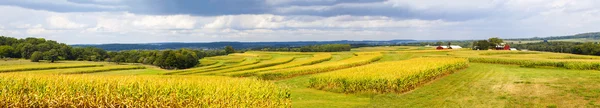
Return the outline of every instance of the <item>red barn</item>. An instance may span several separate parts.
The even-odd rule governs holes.
[[[436,47],[437,50],[441,50],[445,49],[441,46]]]
[[[504,46],[504,50],[510,50],[510,45],[509,44],[505,44]]]

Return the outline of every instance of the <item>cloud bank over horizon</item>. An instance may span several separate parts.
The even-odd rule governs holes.
[[[404,39],[435,40],[481,39],[492,37],[511,38],[538,37],[568,35],[587,32],[596,32],[600,23],[600,1],[590,0],[467,0],[442,1],[436,0],[281,0],[2,0],[0,4],[0,14],[4,15],[0,20],[0,35],[20,38],[31,37],[40,37],[72,44],[127,43],[180,42],[247,41],[251,42],[266,41],[314,41],[337,40],[381,40]]]

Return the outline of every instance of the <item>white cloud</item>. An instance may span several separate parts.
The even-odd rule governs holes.
[[[146,28],[155,29],[193,29],[196,23],[196,22],[195,18],[189,15],[172,15],[168,16],[145,16],[134,21],[131,23],[135,26]]]
[[[230,15],[217,17],[213,22],[205,25],[204,28],[217,29],[227,28],[246,29],[269,29],[292,28],[380,28],[401,27],[399,28],[408,27],[413,27],[420,28],[436,26],[444,26],[453,24],[452,22],[448,22],[441,20],[428,20],[410,19],[406,19],[400,20],[387,17],[379,16],[349,16],[349,15],[329,17],[321,17],[299,16],[282,16],[266,14],[261,15]]]
[[[33,27],[26,30],[26,33],[29,35],[47,35],[59,32],[59,30],[51,30],[43,28],[41,25],[35,25],[37,26],[33,26]]]
[[[47,21],[51,27],[61,29],[73,29],[85,27],[85,25],[84,24],[80,24],[75,22],[73,22],[66,18],[61,16],[52,16],[47,18]]]
[[[213,22],[205,25],[204,28],[277,28],[281,27],[280,22],[284,20],[284,17],[280,16],[272,15],[228,15],[226,16],[220,16],[216,18]]]
[[[336,6],[341,7],[393,7],[391,9],[405,9],[427,13],[438,13],[442,17],[462,16],[458,13],[469,13],[464,15],[474,14],[481,17],[465,20],[446,20],[442,18],[423,18],[417,17],[403,18],[381,15],[345,15],[323,16],[275,14],[248,14],[213,16],[198,16],[182,14],[176,15],[148,15],[125,12],[79,12],[63,13],[29,9],[10,6],[0,6],[0,14],[7,15],[0,18],[0,35],[4,35],[16,37],[44,37],[50,39],[73,44],[78,43],[135,43],[160,42],[196,42],[219,41],[298,41],[321,40],[363,40],[367,39],[376,40],[399,39],[482,39],[494,36],[507,38],[512,37],[525,37],[566,35],[584,32],[597,31],[597,26],[600,22],[600,7],[597,7],[598,2],[591,0],[570,1],[566,0],[526,0],[502,0],[463,1],[451,1],[422,0],[418,1],[410,0],[389,0],[381,3],[345,3],[333,5],[312,6],[301,6],[286,8],[291,12],[301,9],[314,9],[326,11]],[[274,5],[299,2],[295,0],[289,1],[285,0],[281,1],[275,0]],[[482,11],[489,12],[482,16],[472,11]],[[122,2],[118,0],[107,2]],[[317,0],[315,2],[328,2]]]

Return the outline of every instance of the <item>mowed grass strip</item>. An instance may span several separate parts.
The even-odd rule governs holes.
[[[309,80],[310,87],[317,89],[335,92],[344,93],[369,92],[381,93],[396,92],[402,92],[414,89],[414,88],[423,83],[427,82],[445,74],[449,74],[460,69],[468,67],[468,60],[463,58],[417,58],[401,61],[384,62],[346,69],[320,74],[315,76]]]
[[[76,63],[71,64],[67,63],[60,63],[52,64],[48,63],[50,64],[37,64],[23,65],[5,66],[0,67],[0,73],[7,72],[15,72],[26,71],[41,70],[60,69],[75,68],[94,67],[99,67],[104,65],[98,64],[88,64],[80,63],[82,64]]]
[[[332,54],[330,53],[316,53],[318,54],[314,54],[312,58],[304,60],[294,61],[284,64],[270,67],[262,68],[257,69],[234,72],[222,74],[223,75],[227,76],[240,77],[251,76],[258,72],[267,71],[273,70],[290,68],[295,67],[309,65],[315,64],[330,60],[332,59]]]
[[[282,88],[270,82],[253,79],[245,79],[225,77],[207,76],[124,76],[102,75],[50,75],[28,74],[2,74],[0,77],[0,106],[9,107],[192,107],[196,108],[215,107],[241,107],[260,108],[283,107],[291,107],[291,102],[289,90]]]
[[[266,67],[273,66],[290,62],[294,60],[296,58],[294,57],[279,57],[281,58],[277,58],[270,61],[265,61],[260,63],[249,65],[238,67],[234,67],[232,68],[215,71],[203,73],[200,74],[202,75],[212,75],[225,73],[230,72],[243,70],[247,70],[261,68]]]
[[[287,78],[298,76],[300,75],[311,74],[330,71],[347,68],[364,65],[369,63],[374,62],[382,58],[383,55],[379,52],[362,52],[360,53],[356,53],[357,56],[348,59],[340,60],[342,61],[324,63],[320,64],[312,65],[297,67],[286,69],[271,71],[269,71],[257,73],[258,78],[266,80],[271,80]]]

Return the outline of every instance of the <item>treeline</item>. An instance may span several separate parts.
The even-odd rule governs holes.
[[[181,49],[178,50],[128,50],[116,52],[109,52],[107,56],[110,57],[106,61],[118,63],[139,63],[157,66],[164,69],[184,69],[193,67],[199,64],[198,60],[202,58],[207,57],[222,55],[228,54],[222,50],[201,50]]]
[[[190,49],[168,50],[130,50],[114,52],[109,52],[102,49],[91,47],[72,47],[63,43],[59,43],[51,40],[46,40],[42,38],[34,38],[16,39],[16,38],[0,36],[0,58],[18,58],[29,59],[33,62],[38,62],[42,60],[53,62],[60,60],[96,61],[102,61],[120,63],[140,63],[158,66],[165,69],[183,69],[193,67],[199,63],[198,60],[205,57],[224,55],[235,52],[235,51],[232,47],[228,47],[227,51],[223,50],[194,50]]]
[[[538,51],[554,52],[565,53],[581,54],[586,55],[600,55],[600,44],[590,42],[586,43],[576,42],[538,42],[540,43],[536,43],[518,44],[513,46],[519,49],[524,49]]]
[[[472,43],[474,41],[468,40],[464,41],[445,41],[429,42],[425,42],[405,43],[393,45],[391,46],[428,46],[426,45],[435,46],[441,45],[444,46],[448,44],[446,43],[451,43],[452,45],[456,45],[467,48],[467,47],[471,47],[473,46]]]
[[[268,47],[258,48],[251,49],[251,50],[270,51],[292,52],[335,52],[350,51],[352,47],[351,46],[350,44],[325,44],[321,45],[314,45],[298,47],[288,47],[272,48]]]

